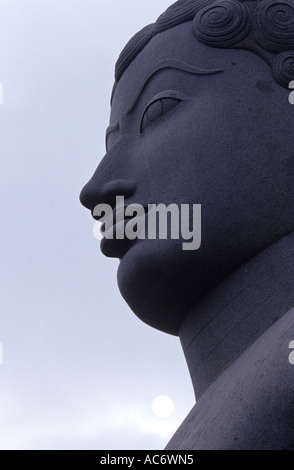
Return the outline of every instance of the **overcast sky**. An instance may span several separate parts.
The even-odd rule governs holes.
[[[152,329],[139,321],[121,298],[116,283],[117,260],[104,258],[99,249],[99,243],[93,236],[93,221],[78,199],[80,189],[89,178],[104,154],[104,136],[109,116],[109,99],[113,83],[114,65],[120,51],[131,36],[148,23],[153,22],[172,2],[166,0],[0,0],[0,80],[3,85],[4,104],[0,106],[1,152],[1,290],[0,340],[3,345],[4,362],[0,369],[0,449],[162,449],[194,403],[192,387],[179,340]],[[162,394],[171,396],[175,403],[175,413],[168,419],[155,418],[151,409],[152,399]]]

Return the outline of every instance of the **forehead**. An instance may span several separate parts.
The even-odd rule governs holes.
[[[189,21],[170,29],[155,36],[137,56],[127,69],[118,83],[114,93],[112,105],[111,120],[111,125],[115,124],[118,118],[126,114],[136,94],[150,73],[156,69],[157,65],[164,61],[171,60],[180,61],[198,68],[200,70],[214,70],[218,69],[228,71],[235,73],[234,67],[238,62],[240,75],[249,73],[254,74],[266,71],[267,79],[269,75],[269,70],[267,65],[257,56],[251,52],[242,50],[216,49],[218,48],[209,47],[198,42],[192,32],[192,22]],[[175,69],[168,68],[158,73],[162,75],[164,81],[169,76],[177,77]],[[227,82],[229,77],[225,77]]]

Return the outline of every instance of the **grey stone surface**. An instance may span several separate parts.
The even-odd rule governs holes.
[[[292,309],[273,325],[236,360],[213,383],[199,400],[186,419],[167,446],[169,450],[294,450],[294,403],[293,366],[289,362],[289,342],[294,338],[294,309]]]
[[[81,194],[81,202],[93,212],[97,204],[108,204],[116,211],[116,196],[124,196],[126,205],[134,204],[202,204],[202,244],[198,251],[182,251],[182,240],[102,240],[101,249],[106,256],[119,258],[118,282],[121,293],[135,314],[147,324],[167,333],[180,336],[195,390],[197,404],[169,445],[169,449],[293,449],[293,366],[288,362],[289,342],[294,339],[293,308],[294,156],[294,108],[289,101],[289,82],[294,79],[294,0],[181,0],[170,7],[158,20],[135,35],[126,46],[117,61],[109,130],[107,134],[107,153]]]

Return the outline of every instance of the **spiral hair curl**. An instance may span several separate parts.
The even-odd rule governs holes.
[[[173,27],[188,21],[192,21],[192,30],[196,39],[204,44],[212,47],[227,48],[235,48],[251,50],[267,61],[272,68],[274,78],[282,87],[288,87],[290,81],[294,79],[294,0],[179,0],[168,8],[158,19],[155,23],[147,26],[133,37],[128,43],[120,55],[116,65],[115,78],[117,83],[129,65],[154,36]]]

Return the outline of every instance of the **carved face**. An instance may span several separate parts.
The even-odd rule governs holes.
[[[119,257],[118,283],[123,296],[135,313],[145,322],[168,333],[177,334],[180,325],[192,306],[228,274],[294,228],[293,210],[294,138],[293,122],[294,108],[288,101],[289,92],[274,81],[269,66],[251,51],[211,48],[199,43],[192,34],[190,21],[162,33],[153,38],[128,68],[119,82],[114,93],[107,143],[107,153],[81,195],[82,203],[92,210],[98,203],[108,203],[114,207],[115,196],[124,196],[126,205],[136,203],[146,207],[148,203],[159,204],[202,204],[202,244],[198,251],[182,251],[182,240],[102,240],[101,249],[106,256]]]

